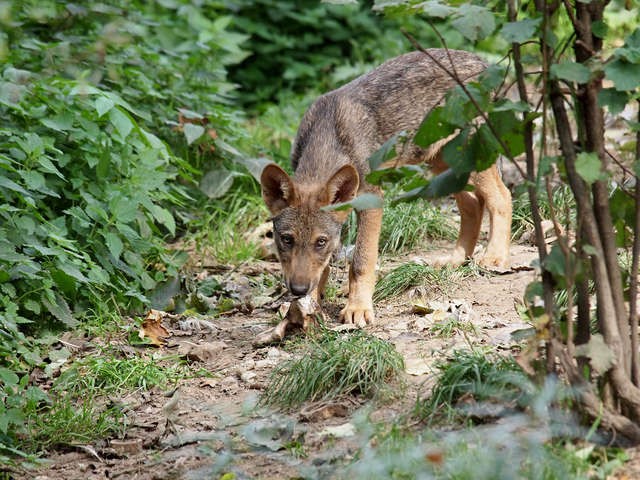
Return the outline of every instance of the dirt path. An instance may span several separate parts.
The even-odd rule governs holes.
[[[346,464],[353,458],[360,441],[356,426],[362,416],[363,401],[354,398],[342,399],[332,404],[305,406],[302,411],[276,413],[254,407],[273,367],[288,356],[287,345],[256,348],[251,345],[255,335],[272,325],[274,315],[273,309],[256,309],[250,314],[237,313],[215,319],[212,331],[179,331],[175,322],[169,326],[173,334],[167,353],[192,345],[200,346],[195,355],[214,376],[183,381],[173,394],[156,390],[140,392],[121,400],[131,406],[127,415],[130,423],[125,439],[102,445],[83,446],[67,453],[55,454],[48,459],[49,465],[37,471],[37,479],[115,479],[222,478],[226,479],[329,478],[339,465]],[[427,396],[431,387],[434,361],[444,358],[456,349],[468,348],[470,343],[508,350],[512,343],[510,332],[526,326],[516,314],[515,304],[521,300],[524,289],[535,275],[531,270],[524,269],[500,275],[483,275],[466,279],[450,291],[437,294],[431,298],[445,306],[453,304],[469,328],[446,335],[436,335],[432,328],[435,317],[412,314],[411,302],[406,294],[377,306],[378,323],[368,328],[370,332],[393,343],[405,359],[407,374],[406,391],[391,403],[378,405],[367,411],[371,421],[392,421],[410,411],[418,396]],[[529,265],[535,257],[535,248],[515,244],[511,261],[515,265]],[[277,264],[252,265],[247,274],[261,271],[261,266],[277,271]],[[339,305],[328,305],[328,312],[336,311]]]

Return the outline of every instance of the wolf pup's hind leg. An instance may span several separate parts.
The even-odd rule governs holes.
[[[511,194],[500,177],[497,167],[493,167],[478,173],[474,181],[477,194],[483,198],[487,209],[489,213],[490,225],[489,237],[485,253],[478,263],[486,267],[507,267],[509,262],[509,253],[511,234],[512,210],[512,199]]]

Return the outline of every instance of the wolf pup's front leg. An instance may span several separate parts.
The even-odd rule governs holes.
[[[361,327],[374,321],[373,296],[376,281],[375,270],[378,254],[378,243],[381,229],[382,215],[382,209],[370,209],[357,212],[357,235],[355,249],[349,273],[349,295],[347,303],[340,316],[343,322]]]

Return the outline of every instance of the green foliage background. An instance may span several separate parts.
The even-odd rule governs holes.
[[[206,113],[220,135],[233,139],[239,129],[240,114],[230,106],[231,85],[226,81],[226,66],[241,59],[244,54],[238,46],[246,37],[226,29],[231,19],[216,9],[200,9],[188,2],[88,2],[83,4],[49,1],[0,3],[0,55],[3,59],[0,74],[0,168],[0,382],[0,445],[10,450],[24,425],[26,415],[42,401],[42,393],[28,386],[28,373],[44,356],[32,339],[61,321],[67,327],[76,327],[81,319],[119,309],[129,310],[148,304],[147,293],[167,278],[176,277],[186,255],[168,248],[166,240],[178,234],[180,213],[190,209],[198,192],[191,187],[200,165],[192,161],[184,138],[174,132],[179,108]]]

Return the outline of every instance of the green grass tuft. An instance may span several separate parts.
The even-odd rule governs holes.
[[[395,350],[393,345],[360,330],[342,333],[322,329],[318,333],[307,338],[299,356],[280,365],[273,372],[268,386],[260,400],[262,404],[288,409],[298,406],[304,402],[330,398],[348,394],[359,394],[369,397],[378,392],[387,381],[398,376],[404,367],[403,357]]]
[[[121,435],[126,427],[124,413],[115,407],[101,408],[96,403],[90,392],[84,392],[84,399],[78,401],[70,395],[66,395],[55,400],[53,405],[40,409],[27,417],[28,433],[20,446],[27,451],[40,452],[56,447],[89,444],[93,441]]]
[[[453,315],[449,315],[445,319],[433,323],[429,330],[432,333],[437,336],[444,338],[449,338],[454,336],[458,332],[474,334],[478,334],[476,328],[472,322],[460,320]]]
[[[405,251],[418,247],[424,246],[428,239],[436,240],[440,239],[453,241],[456,237],[456,231],[445,214],[438,207],[427,201],[418,201],[407,203],[399,203],[392,206],[388,200],[385,207],[380,240],[380,250],[381,254]]]
[[[436,365],[439,371],[437,381],[429,398],[425,400],[419,400],[416,407],[416,412],[418,416],[424,419],[428,418],[432,420],[443,416],[449,420],[456,415],[456,403],[465,396],[479,402],[486,401],[515,402],[524,396],[530,383],[513,359],[487,355],[480,351],[457,351],[449,361],[441,362]]]
[[[388,273],[377,282],[373,298],[375,303],[403,293],[411,287],[426,286],[439,291],[451,290],[460,279],[473,275],[477,271],[473,265],[465,265],[455,268],[449,266],[440,268],[414,263],[408,263],[399,266]]]
[[[256,258],[257,250],[257,244],[247,240],[245,235],[260,223],[266,219],[266,209],[261,198],[257,195],[238,191],[221,201],[210,204],[200,220],[195,222],[189,237],[195,241],[198,252],[202,255],[215,257],[216,262],[236,264]]]
[[[138,389],[148,390],[154,387],[168,388],[174,385],[179,381],[194,375],[188,366],[184,364],[177,358],[154,359],[137,357],[120,359],[114,358],[106,351],[97,356],[88,357],[77,362],[70,368],[64,372],[56,383],[56,389],[81,393],[85,391],[98,392],[102,394],[117,394]],[[161,360],[173,360],[172,364],[163,365]]]
[[[575,215],[575,203],[569,186],[562,185],[553,189],[551,203],[546,192],[547,191],[539,191],[538,195],[540,215],[543,220],[551,220],[551,209],[553,205],[556,217],[563,226],[571,219],[566,216]],[[525,232],[533,230],[533,222],[531,212],[531,206],[528,194],[524,192],[519,195],[514,195],[513,203],[512,226],[512,238],[516,240],[520,238]]]

